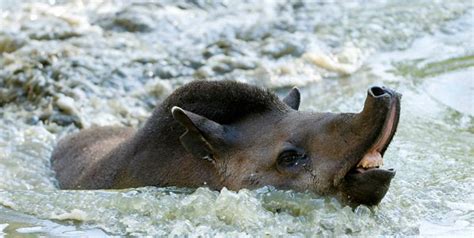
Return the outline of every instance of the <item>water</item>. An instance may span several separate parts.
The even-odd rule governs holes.
[[[133,4],[117,1],[47,1],[31,3],[2,0],[0,4],[0,213],[0,235],[46,236],[154,235],[243,237],[248,236],[389,236],[402,235],[431,236],[472,236],[474,232],[474,168],[471,161],[474,156],[474,47],[474,5],[468,1],[433,2],[429,1],[379,1],[369,4],[362,1],[339,2],[313,1],[304,2],[259,1],[248,3],[237,1],[164,1],[159,4],[137,2]],[[178,86],[191,80],[204,78],[212,80],[233,79],[272,88],[284,94],[290,86],[298,85],[303,93],[302,110],[331,111],[360,111],[368,86],[376,84],[395,88],[403,94],[402,113],[397,136],[384,157],[386,166],[398,170],[387,195],[378,207],[359,206],[354,212],[333,199],[312,194],[276,190],[270,187],[239,191],[150,187],[124,190],[90,191],[59,191],[48,161],[52,150],[59,138],[80,128],[95,125],[116,125],[139,126],[144,122],[154,106]]]

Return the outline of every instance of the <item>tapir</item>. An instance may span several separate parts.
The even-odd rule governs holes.
[[[136,130],[124,127],[97,127],[84,130],[61,139],[52,154],[51,163],[61,189],[116,189],[149,186],[206,187],[217,190],[224,188],[235,190],[245,188],[252,189],[264,186],[272,186],[278,189],[312,192],[324,196],[333,196],[345,204],[353,206],[364,204],[369,206],[378,204],[385,195],[395,174],[394,169],[382,169],[383,156],[396,131],[400,113],[400,94],[388,88],[375,86],[368,89],[364,106],[360,113],[348,113],[310,112],[298,110],[301,96],[298,89],[294,88],[281,100],[271,91],[250,85],[233,81],[194,81],[178,88],[157,107],[141,129]]]

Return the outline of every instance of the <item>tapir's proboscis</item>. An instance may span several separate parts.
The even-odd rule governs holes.
[[[207,187],[218,190],[225,187],[232,190],[251,189],[266,186],[297,191],[310,191],[320,195],[334,196],[344,203],[352,206],[378,204],[385,195],[395,174],[394,169],[382,169],[383,156],[396,131],[400,113],[400,94],[383,87],[370,87],[361,113],[323,113],[299,111],[300,91],[294,87],[282,101],[273,93],[258,87],[232,81],[195,81],[180,87],[157,107],[141,129],[113,127],[94,127],[66,137],[59,142],[52,155],[52,164],[61,189],[115,189],[148,186]]]

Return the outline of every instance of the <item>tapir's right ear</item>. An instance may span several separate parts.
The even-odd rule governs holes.
[[[296,110],[300,109],[299,108],[300,102],[301,97],[299,89],[296,87],[294,87],[283,100],[283,102],[293,109]]]
[[[196,157],[212,161],[214,161],[215,156],[219,149],[225,142],[225,130],[223,126],[207,118],[175,106],[171,110],[173,117],[182,125],[187,129],[185,133],[181,135],[180,140],[185,149]]]

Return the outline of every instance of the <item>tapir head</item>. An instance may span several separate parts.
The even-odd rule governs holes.
[[[342,202],[353,206],[358,204],[373,205],[378,204],[384,196],[395,173],[392,169],[381,169],[383,162],[382,158],[395,133],[398,123],[400,111],[400,95],[392,90],[381,87],[372,87],[368,91],[363,110],[359,113],[322,113],[298,111],[300,100],[300,92],[295,88],[282,100],[287,106],[287,110],[270,110],[245,117],[230,124],[221,124],[202,116],[174,106],[172,112],[174,118],[188,130],[179,138],[185,149],[196,157],[203,158],[214,164],[217,173],[221,176],[222,186],[235,190],[242,188],[253,188],[268,185],[281,189],[291,189],[297,191],[312,191],[318,194],[337,196]]]

